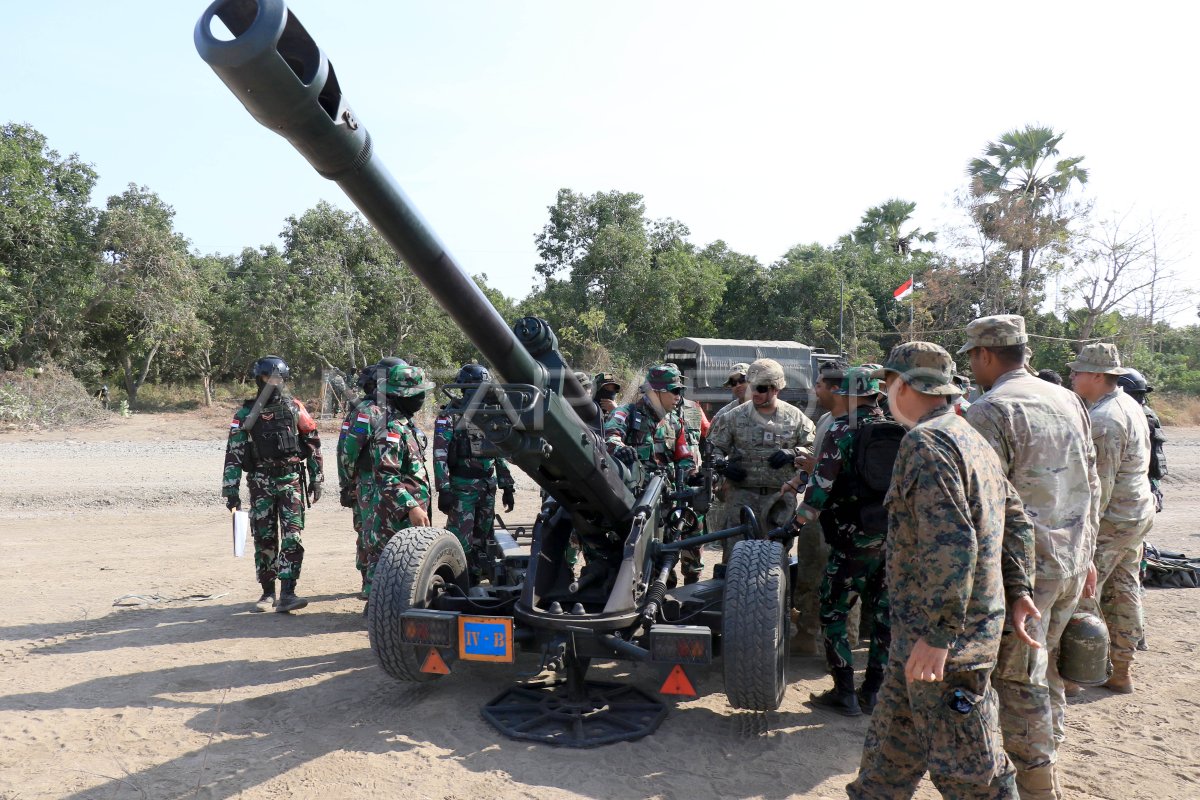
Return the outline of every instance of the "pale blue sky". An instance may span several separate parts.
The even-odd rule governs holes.
[[[1195,85],[1200,66],[1187,4],[989,3],[444,2],[421,4],[375,0],[295,0],[289,5],[335,64],[344,93],[374,138],[377,152],[460,262],[516,298],[528,293],[537,259],[533,241],[559,188],[636,191],[645,195],[648,214],[685,221],[699,245],[720,238],[768,263],[799,242],[831,243],[854,226],[866,208],[895,195],[918,202],[918,224],[930,229],[951,218],[950,195],[964,184],[965,164],[1003,131],[1035,121],[1065,131],[1064,155],[1084,154],[1092,178],[1087,190],[1101,208],[1161,216],[1178,232],[1177,255],[1194,266],[1200,251]],[[273,241],[288,217],[324,199],[349,208],[338,188],[317,176],[288,144],[255,123],[195,53],[191,29],[207,4],[185,0],[7,2],[0,23],[0,118],[30,123],[47,135],[53,147],[92,162],[101,175],[96,204],[131,182],[148,185],[177,209],[177,227],[203,252],[232,252]]]

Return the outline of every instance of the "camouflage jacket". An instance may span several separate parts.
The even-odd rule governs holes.
[[[248,430],[245,423],[254,401],[247,401],[236,411],[229,428],[222,483],[222,495],[228,497],[239,495],[242,472],[250,473],[259,471],[261,466],[255,463],[251,441],[252,429]],[[288,482],[298,480],[300,464],[306,462],[310,483],[323,482],[323,464],[317,425],[302,403],[294,398],[287,397],[282,401],[290,404],[291,412],[295,416],[300,452],[296,458],[294,469],[273,471],[272,475],[277,481]],[[260,416],[278,413],[280,402],[263,406]]]
[[[853,455],[852,450],[857,427],[887,418],[877,406],[860,406],[855,409],[856,425],[851,426],[848,414],[835,417],[823,438],[816,465],[805,489],[803,501],[805,506],[816,511],[832,511],[856,505],[857,498],[845,492],[845,481],[841,486],[837,485],[846,464],[852,461]],[[861,549],[883,545],[883,536],[865,534],[856,524],[854,530],[855,537],[854,545]]]
[[[643,400],[617,407],[605,422],[604,429],[607,447],[610,453],[620,446],[629,446],[635,449],[638,459],[648,470],[668,466],[682,467],[687,473],[696,467],[696,460],[688,443],[684,423],[677,410],[670,411],[661,420],[655,421],[654,411]],[[674,478],[673,472],[668,477]]]
[[[701,466],[702,460],[699,447],[701,440],[707,437],[712,424],[698,403],[684,398],[677,411],[683,422],[687,441],[697,466]]]
[[[427,507],[431,495],[429,478],[424,461],[423,436],[411,420],[398,411],[388,409],[384,424],[372,433],[371,450],[371,460],[379,492],[396,495],[397,504],[411,508],[419,505]]]
[[[999,457],[1001,468],[1017,490],[1034,527],[1037,556],[1037,577],[1056,579],[1079,575],[1090,566],[1098,526],[1099,488],[1091,424],[1085,404],[1074,392],[1040,379],[1021,368],[1000,376],[990,390],[969,406],[964,417],[987,440]]]
[[[339,485],[343,489],[360,481],[370,479],[373,475],[369,442],[373,441],[373,433],[378,431],[385,423],[386,416],[385,410],[378,405],[375,397],[365,397],[352,405],[341,426],[337,449],[337,457]]]
[[[984,439],[948,405],[928,413],[902,440],[886,502],[889,512],[886,577],[891,606],[893,654],[908,654],[919,637],[931,646],[949,648],[946,672],[985,667],[995,664],[1006,613],[1006,601],[1030,593],[1035,562],[1033,530],[1015,489],[1004,475],[996,454]]]
[[[1120,534],[1138,532],[1155,513],[1153,496],[1147,479],[1150,454],[1150,435],[1144,412],[1139,404],[1119,387],[1096,401],[1090,410],[1100,488],[1100,540],[1120,538]]]
[[[710,431],[720,418],[724,415],[741,405],[743,401],[738,400],[735,398],[717,411],[710,420]]]
[[[478,439],[482,439],[482,432],[459,417],[443,413],[436,418],[433,445],[433,457],[435,484],[439,493],[449,489],[452,478],[466,480],[483,480],[503,488],[514,488],[513,477],[504,458],[485,458],[478,455]],[[457,418],[459,426],[455,427]]]
[[[770,417],[759,413],[752,402],[743,403],[721,417],[721,424],[710,430],[708,440],[712,443],[715,454],[730,457],[740,456],[739,464],[749,473],[746,480],[736,484],[743,488],[778,488],[795,476],[796,470],[789,464],[777,469],[770,467],[767,460],[779,449],[792,451],[794,456],[809,452],[813,441],[814,425],[800,409],[783,401],[777,401],[777,409]]]

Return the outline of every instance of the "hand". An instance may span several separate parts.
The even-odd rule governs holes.
[[[1030,618],[1041,620],[1040,612],[1029,595],[1025,595],[1014,602],[1010,610],[1010,617],[1016,637],[1033,649],[1039,649],[1043,646],[1029,635],[1025,627],[1026,620]]]
[[[423,527],[429,526],[430,520],[428,515],[423,506],[417,505],[409,509],[408,519],[414,526]]]
[[[308,484],[308,493],[310,505],[316,504],[321,498],[323,491],[323,481],[318,480]]]
[[[1094,564],[1089,565],[1089,566],[1082,593],[1083,597],[1089,599],[1095,598],[1097,589],[1098,576],[1098,572]]]
[[[626,445],[618,445],[613,452],[613,457],[628,466],[632,466],[637,460],[637,454],[635,449]]]
[[[768,465],[774,469],[780,469],[793,463],[795,457],[792,452],[784,449],[778,449],[768,459]]]
[[[918,639],[905,665],[905,673],[906,681],[910,683],[916,681],[941,682],[944,678],[944,669],[949,649],[930,647],[922,637]]]
[[[341,487],[340,491],[339,502],[342,507],[351,508],[355,507],[357,500],[357,490],[352,484]]]
[[[455,503],[454,495],[448,490],[438,492],[437,505],[439,511],[445,514],[449,514],[454,507]]]
[[[817,460],[815,456],[806,454],[797,457],[794,463],[795,467],[800,470],[807,473],[811,473],[816,466]]]
[[[513,487],[505,487],[502,492],[502,502],[503,510],[507,513],[512,512],[515,506],[515,492]]]
[[[228,510],[233,511],[238,510],[241,505],[240,494],[231,495],[226,497],[226,505]]]
[[[731,481],[738,482],[744,481],[748,477],[748,473],[746,469],[738,464],[732,463],[727,463],[724,469],[723,473],[726,478]]]
[[[704,474],[698,470],[694,470],[686,477],[686,485],[694,487],[698,487],[704,485]]]
[[[602,399],[598,401],[601,409],[606,415],[616,409],[616,401],[609,399]]]

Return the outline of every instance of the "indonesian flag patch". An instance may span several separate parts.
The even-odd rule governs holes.
[[[388,445],[399,445],[401,440],[401,436],[399,432],[388,432],[386,437]]]
[[[350,427],[350,423],[348,421],[344,421],[341,426],[341,430],[344,432],[348,431]]]
[[[235,417],[232,421],[230,425],[230,430],[240,430],[241,424],[240,420]]]
[[[369,422],[369,416],[361,412],[356,415],[356,421],[359,423],[365,423]]]

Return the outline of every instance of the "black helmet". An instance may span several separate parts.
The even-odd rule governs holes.
[[[386,380],[387,370],[394,366],[408,366],[407,362],[403,359],[398,357],[384,357],[377,363],[364,366],[361,371],[358,380],[358,386],[366,393],[373,393],[378,384],[378,379],[383,376]]]
[[[1144,376],[1136,369],[1128,368],[1126,374],[1117,376],[1117,383],[1128,393],[1147,393],[1153,391],[1153,387],[1148,384]]]
[[[454,383],[461,384],[470,384],[491,383],[491,378],[490,373],[486,367],[478,364],[470,363],[465,365],[460,369],[455,378]]]
[[[277,375],[285,382],[290,376],[290,369],[281,357],[273,355],[267,355],[254,362],[251,371],[252,376],[261,384],[271,377]]]

